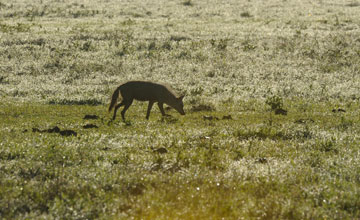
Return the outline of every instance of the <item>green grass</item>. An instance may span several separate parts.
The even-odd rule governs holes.
[[[137,103],[128,110],[128,126],[120,121],[110,123],[110,116],[105,113],[106,106],[22,104],[5,103],[1,109],[1,148],[0,152],[1,168],[0,213],[3,218],[126,218],[131,217],[140,218],[236,218],[240,217],[273,219],[284,218],[351,218],[359,216],[359,172],[358,145],[360,140],[355,134],[359,132],[358,105],[354,105],[344,113],[331,113],[332,104],[315,104],[305,111],[297,111],[295,107],[289,108],[288,116],[279,116],[268,112],[265,107],[256,111],[239,111],[243,106],[232,105],[233,110],[224,107],[214,112],[190,112],[184,117],[172,111],[168,112],[174,117],[162,119],[158,109],[154,110],[149,121],[144,119],[147,106]],[[57,126],[62,130],[69,129],[77,131],[77,136],[62,136],[58,133],[32,132],[33,128],[44,130]],[[83,119],[86,114],[96,114],[99,119]],[[83,129],[85,124],[96,124],[98,128]],[[297,106],[299,102],[290,102],[286,106]],[[225,115],[230,115],[232,119],[221,119]],[[202,117],[212,115],[213,119],[209,120]]]
[[[355,219],[360,218],[360,204],[359,113],[360,28],[359,3],[355,1],[321,1],[297,2],[277,0],[265,1],[206,1],[202,0],[154,1],[66,1],[42,0],[29,2],[24,0],[0,1],[0,219]],[[163,118],[155,105],[149,120],[145,120],[147,103],[135,102],[126,113],[127,124],[120,120],[110,121],[111,115],[107,110],[111,94],[121,82],[137,79],[168,83],[179,93],[186,93],[184,100],[186,115],[181,117],[175,110],[168,110],[172,117]],[[98,119],[83,119],[85,115],[97,115]]]

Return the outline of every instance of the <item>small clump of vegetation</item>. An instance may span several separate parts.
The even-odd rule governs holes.
[[[252,15],[247,11],[243,12],[241,12],[240,15],[241,17],[245,17],[246,18],[252,17]]]
[[[192,0],[185,0],[182,4],[185,6],[193,6],[194,4]]]

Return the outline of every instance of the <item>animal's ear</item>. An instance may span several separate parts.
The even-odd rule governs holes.
[[[182,100],[183,100],[183,99],[185,95],[182,95],[177,99]]]

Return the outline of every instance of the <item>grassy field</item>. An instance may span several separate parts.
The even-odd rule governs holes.
[[[249,1],[225,0],[90,1],[72,0],[0,0],[0,219],[360,219],[360,14],[360,2],[355,0],[296,1],[292,0]],[[168,83],[180,94],[186,94],[184,100],[186,116],[181,116],[175,110],[167,109],[171,117],[162,117],[155,105],[149,120],[145,119],[147,103],[135,102],[126,113],[127,124],[119,119],[112,121],[107,109],[112,92],[122,82],[136,79]]]

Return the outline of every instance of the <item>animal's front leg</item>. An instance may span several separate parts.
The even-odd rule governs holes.
[[[149,101],[147,112],[146,119],[149,119],[151,109],[154,103],[153,101]]]
[[[168,116],[170,115],[166,114],[163,108],[163,103],[158,102],[158,106],[161,112],[162,116]]]

